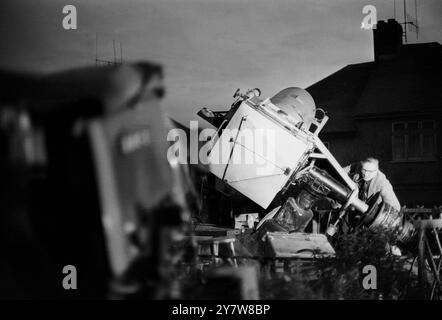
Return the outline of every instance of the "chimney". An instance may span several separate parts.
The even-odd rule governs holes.
[[[375,29],[373,29],[374,47],[374,53],[375,61],[391,59],[397,54],[399,50],[402,45],[403,32],[402,27],[395,19],[388,19],[388,21],[378,21]]]

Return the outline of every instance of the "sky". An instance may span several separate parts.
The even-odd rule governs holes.
[[[261,88],[263,98],[272,96],[286,87],[294,86],[305,88],[349,64],[373,61],[372,31],[361,29],[361,23],[364,17],[361,9],[366,5],[376,6],[378,21],[394,17],[394,2],[396,2],[396,16],[399,22],[403,22],[403,0],[157,0],[42,0],[38,1],[20,0],[1,0],[0,5],[0,68],[45,73],[95,64],[96,48],[100,59],[114,60],[113,40],[117,41],[117,55],[121,41],[124,62],[145,60],[159,63],[164,66],[167,95],[162,104],[169,115],[187,126],[191,120],[197,120],[196,112],[202,107],[208,107],[214,110],[227,110],[233,101],[232,96],[236,89]],[[409,43],[424,42],[442,42],[442,0],[417,0],[419,29],[419,39],[413,32],[408,35]],[[77,30],[65,30],[62,26],[64,15],[61,11],[65,5],[74,5],[77,10]],[[414,16],[414,0],[407,0],[408,15]],[[200,121],[201,128],[208,126]]]

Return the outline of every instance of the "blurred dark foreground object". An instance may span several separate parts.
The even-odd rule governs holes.
[[[171,295],[172,267],[181,253],[169,253],[169,245],[184,231],[189,215],[186,205],[186,192],[192,192],[183,166],[171,165],[167,160],[167,122],[162,113],[159,100],[164,94],[162,66],[144,62],[115,67],[77,69],[44,76],[0,71],[0,168],[1,172],[0,187],[0,249],[3,255],[0,261],[0,298],[100,298],[125,296],[127,274],[138,257],[149,257],[151,271],[147,270],[142,279],[129,277],[131,282],[138,281],[137,286],[141,290],[148,283],[151,289],[149,298],[166,298]],[[63,268],[67,265],[75,266],[77,273],[77,289],[63,289]]]

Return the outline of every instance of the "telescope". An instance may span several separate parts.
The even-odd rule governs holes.
[[[331,236],[335,234],[339,222],[351,207],[364,218],[361,222],[364,226],[378,225],[388,220],[387,226],[393,228],[401,225],[402,219],[398,219],[399,213],[386,204],[380,205],[378,200],[367,203],[358,198],[358,186],[348,175],[318,136],[329,118],[323,109],[317,108],[312,97],[305,89],[290,87],[279,92],[271,98],[260,99],[261,91],[256,88],[243,93],[238,89],[234,95],[235,100],[229,111],[219,112],[203,108],[197,114],[216,127],[216,133],[210,138],[211,146],[208,153],[209,171],[224,182],[263,208],[268,209],[276,198],[289,199],[294,214],[299,217],[312,217],[311,209],[315,201],[325,198],[331,199],[340,204],[339,218],[327,229],[327,234]],[[266,216],[264,220],[271,218],[278,220],[284,225],[283,213],[279,212],[271,216]],[[410,234],[412,228],[408,224],[404,229],[404,238]],[[306,223],[299,227],[288,231],[301,231]]]

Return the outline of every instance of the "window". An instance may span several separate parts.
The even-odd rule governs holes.
[[[436,158],[436,126],[434,120],[424,120],[422,121],[394,122],[392,126],[392,150],[393,160],[431,160]]]

